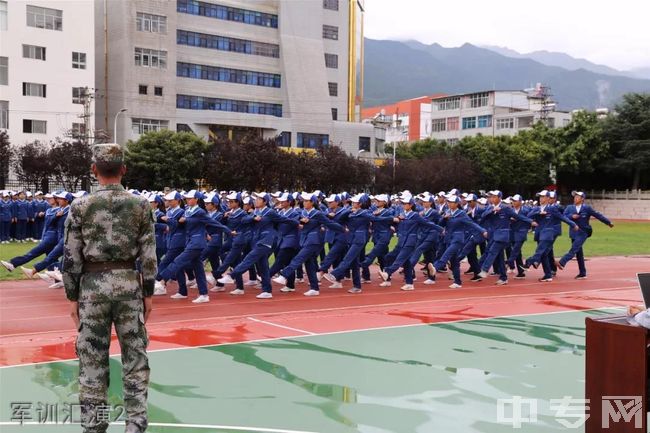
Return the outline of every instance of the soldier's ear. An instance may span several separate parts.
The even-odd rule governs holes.
[[[127,172],[127,168],[126,165],[122,165],[121,169],[120,170],[120,174],[123,178]]]
[[[98,176],[97,168],[95,163],[94,162],[91,166],[91,171],[94,177],[97,178]]]

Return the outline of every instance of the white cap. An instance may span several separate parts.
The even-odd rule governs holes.
[[[572,196],[579,196],[583,198],[587,197],[586,196],[585,192],[581,191],[572,191]]]
[[[516,194],[510,198],[512,199],[510,200],[520,202],[524,200],[520,194]]]
[[[164,200],[168,200],[166,201],[173,200],[181,200],[182,198],[181,194],[177,191],[176,192],[175,190],[170,192],[164,196]]]
[[[549,197],[549,191],[548,191],[544,189],[536,194],[536,196],[540,197],[544,196],[545,197]]]
[[[384,194],[379,194],[374,197],[376,201],[388,202],[389,200],[389,199],[388,195]]]
[[[493,191],[489,191],[487,194],[491,196],[495,196],[502,197],[502,192],[498,190],[491,190]]]
[[[326,198],[325,201],[329,203],[338,202],[342,201],[341,200],[340,196],[339,196],[335,194],[332,194]]]

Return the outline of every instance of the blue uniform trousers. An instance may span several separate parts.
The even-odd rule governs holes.
[[[527,267],[534,264],[542,264],[544,272],[544,278],[552,278],[552,273],[551,275],[552,269],[549,263],[549,252],[553,245],[554,240],[541,240],[543,241],[538,241],[538,245],[534,254],[526,260],[526,265]]]
[[[181,254],[183,253],[184,249],[182,248],[173,248],[167,250],[158,267],[158,273],[156,277],[157,280],[164,280],[175,279],[179,286],[179,293],[187,293],[186,281],[185,276],[184,270],[178,271],[178,275],[174,275],[169,278],[163,278],[161,275],[164,270]]]
[[[500,274],[500,279],[504,281],[507,280],[507,276],[506,269],[504,262],[504,251],[508,246],[510,242],[493,241],[489,248],[485,259],[482,264],[481,269],[486,272],[488,271],[490,267],[494,264],[496,272]]]
[[[564,266],[575,256],[578,263],[579,271],[579,275],[583,276],[587,276],[584,257],[583,246],[586,241],[588,237],[586,233],[582,231],[578,232],[573,239],[571,239],[572,242],[570,250],[560,259],[560,264]]]
[[[454,280],[454,283],[461,285],[462,284],[460,274],[460,256],[463,250],[464,244],[460,242],[452,242],[447,247],[439,259],[434,264],[435,270],[443,270],[449,262]]]
[[[269,272],[270,275],[275,275],[282,269],[289,265],[292,260],[298,253],[298,248],[281,248],[276,252],[275,259],[274,263]],[[286,287],[293,288],[295,289],[295,272],[290,275],[291,276],[286,277],[287,281]]]
[[[389,277],[401,267],[403,267],[405,282],[407,284],[413,284],[414,274],[413,267],[410,259],[413,254],[415,247],[407,246],[409,247],[404,246],[400,248],[399,252],[392,263],[384,269],[384,272],[388,273]]]
[[[329,250],[325,258],[321,262],[319,267],[319,271],[323,272],[327,272],[331,267],[336,268],[340,264],[342,259],[345,255],[348,248],[348,243],[343,240],[338,240],[333,243],[329,245]]]
[[[54,267],[58,267],[61,270],[63,270],[59,260],[62,256],[64,251],[64,243],[59,242],[47,255],[42,261],[35,264],[34,268],[36,272],[40,272],[46,269],[52,270]]]
[[[318,265],[317,264],[317,259],[322,249],[322,245],[318,244],[314,244],[310,245],[307,245],[301,248],[297,255],[292,259],[288,266],[287,266],[280,271],[280,274],[288,280],[291,275],[293,275],[304,263],[311,290],[319,290],[317,274]]]
[[[365,244],[351,244],[349,249],[339,265],[330,273],[338,280],[342,280],[348,270],[352,272],[351,273],[354,288],[361,288],[360,271],[360,255],[365,249]]]
[[[44,254],[47,255],[56,247],[57,243],[56,237],[46,242],[41,242],[28,252],[25,255],[16,257],[10,260],[10,263],[15,267],[23,265]]]
[[[272,252],[272,248],[269,246],[257,244],[232,271],[231,276],[234,277],[241,276],[248,270],[256,266],[257,271],[261,278],[262,288],[263,291],[271,293],[272,289],[268,264],[268,260]]]
[[[9,241],[11,238],[11,221],[4,221],[0,222],[0,241]]]
[[[27,235],[27,225],[28,221],[26,220],[17,220],[16,227],[16,238],[18,241],[25,240]]]
[[[200,260],[202,249],[187,249],[178,254],[158,275],[160,279],[167,280],[178,278],[179,286],[179,293],[183,295],[188,296],[186,283],[181,286],[180,279],[184,279],[185,275],[184,270],[191,269],[194,273],[200,295],[208,295],[207,283],[202,261]]]

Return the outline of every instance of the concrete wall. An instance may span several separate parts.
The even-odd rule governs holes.
[[[650,200],[586,200],[592,207],[611,219],[621,219],[650,220]]]

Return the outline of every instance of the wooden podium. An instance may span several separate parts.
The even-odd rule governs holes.
[[[648,389],[648,377],[649,365],[648,348],[650,344],[650,334],[646,328],[630,325],[625,316],[611,316],[602,318],[586,318],[586,363],[585,384],[586,394],[585,398],[589,400],[589,417],[586,422],[585,433],[642,433],[647,433]],[[620,409],[615,401],[615,397],[630,397],[622,403],[627,403],[635,396],[642,396],[641,427],[635,426],[635,417],[628,422],[622,417],[616,422],[609,420],[609,428],[603,428],[603,397],[610,397],[614,399],[607,399],[614,409]],[[604,414],[609,418],[609,405]]]

